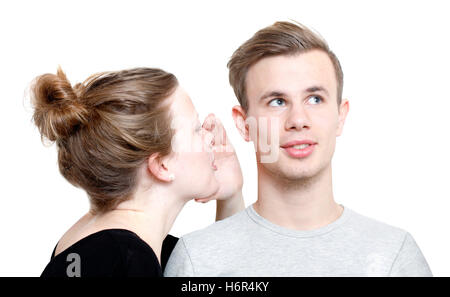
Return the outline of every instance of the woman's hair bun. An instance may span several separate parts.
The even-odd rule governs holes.
[[[59,66],[56,74],[45,74],[37,77],[31,88],[32,103],[34,108],[33,120],[40,132],[42,136],[51,141],[62,139],[68,137],[83,125],[87,123],[89,114],[87,109],[82,103],[61,68]]]

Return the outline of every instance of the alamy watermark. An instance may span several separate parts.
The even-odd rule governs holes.
[[[68,267],[67,265],[66,273],[68,277],[81,277],[81,258],[79,254],[75,253],[71,253],[67,255],[66,261],[69,262]]]
[[[227,138],[226,133],[222,125],[215,125],[211,132],[207,134],[203,134],[203,142],[193,142],[193,137],[186,137],[187,133],[191,133],[192,129],[192,119],[187,117],[178,117],[173,119],[171,127],[176,132],[172,140],[172,151],[177,152],[226,152],[230,153],[234,152],[233,147],[227,143]],[[260,161],[263,163],[272,163],[277,161],[279,156],[279,118],[275,117],[248,117],[239,124],[248,131],[250,139],[254,144],[255,151],[260,153]],[[223,144],[214,146],[207,145],[212,142]]]

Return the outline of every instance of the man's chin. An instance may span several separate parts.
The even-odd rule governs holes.
[[[299,182],[303,181],[308,180],[314,177],[315,175],[309,172],[294,173],[290,172],[288,173],[284,172],[278,175],[282,177],[287,181],[294,182]]]
[[[299,168],[281,168],[278,166],[271,166],[263,165],[262,167],[271,175],[278,178],[288,181],[293,181],[291,182],[306,180],[304,179],[309,179],[313,177],[317,174],[314,170],[307,168],[302,168],[300,171]]]

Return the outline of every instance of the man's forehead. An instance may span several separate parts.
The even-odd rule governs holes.
[[[311,51],[296,55],[284,56],[275,56],[262,59],[252,66],[247,73],[246,84],[247,94],[253,96],[261,96],[265,93],[274,90],[278,90],[286,92],[303,90],[317,86],[320,86],[327,90],[335,88],[337,83],[333,65],[327,54],[321,51]]]

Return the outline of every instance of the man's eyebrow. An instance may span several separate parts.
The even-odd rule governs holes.
[[[329,94],[325,87],[319,86],[312,86],[308,88],[304,91],[307,93],[312,93],[316,92],[321,91],[327,94],[328,96]]]
[[[288,96],[284,93],[280,91],[269,91],[265,93],[260,97],[260,100],[262,100],[272,97],[284,97]]]
[[[272,97],[287,97],[287,96],[284,92],[276,90],[274,91],[269,91],[263,94],[260,98],[260,100],[263,100]],[[329,95],[329,93],[326,88],[325,88],[321,86],[317,85],[315,86],[311,86],[304,90],[304,93],[310,93],[319,92],[321,91]]]

